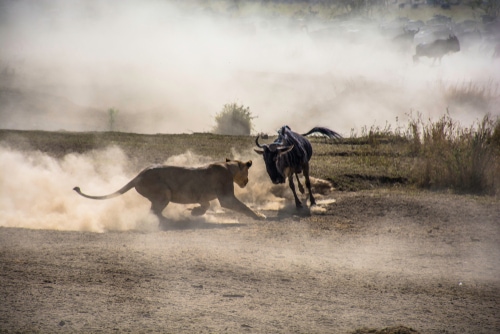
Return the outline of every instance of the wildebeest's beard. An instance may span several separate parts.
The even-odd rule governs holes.
[[[278,184],[283,183],[285,182],[285,178],[279,171],[276,164],[276,160],[278,153],[269,151],[264,154],[264,158],[266,166],[266,169],[271,180],[274,184]]]

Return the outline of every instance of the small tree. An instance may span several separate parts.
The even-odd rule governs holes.
[[[110,108],[109,110],[108,108],[108,114],[109,118],[108,119],[109,131],[114,131],[115,129],[116,118],[118,113],[118,110],[114,108]]]
[[[255,118],[250,112],[249,107],[245,107],[242,105],[238,105],[235,103],[231,103],[229,104],[225,104],[221,112],[218,113],[215,117],[216,125],[213,131],[218,134],[233,135],[250,135],[251,131],[253,128],[252,120]]]

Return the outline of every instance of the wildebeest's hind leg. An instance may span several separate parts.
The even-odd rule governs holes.
[[[293,180],[293,174],[288,177],[289,181],[289,186],[293,193],[295,199],[296,207],[298,208],[302,208],[302,204],[298,197],[296,193],[295,186]],[[307,186],[307,183],[306,184]]]
[[[194,216],[199,216],[204,214],[210,207],[210,202],[203,202],[199,204],[201,205],[192,209],[191,214]]]
[[[296,175],[296,179],[298,183],[299,190],[303,195],[305,191],[304,192],[304,188],[299,179],[299,177],[298,173],[294,174]]]
[[[312,206],[316,205],[316,202],[311,189],[311,184],[309,174],[309,167],[307,164],[305,167],[304,165],[303,171],[305,179],[306,186],[309,192],[310,204]]]

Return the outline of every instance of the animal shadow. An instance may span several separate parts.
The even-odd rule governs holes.
[[[293,219],[293,220],[302,218],[303,217],[310,217],[311,215],[311,211],[309,207],[304,205],[304,207],[300,208],[296,208],[295,203],[291,203],[280,209],[278,209],[276,216],[267,215],[267,221],[280,221],[286,219]]]
[[[246,224],[240,223],[220,223],[208,222],[204,220],[198,219],[193,220],[189,219],[183,219],[179,220],[172,221],[170,220],[161,222],[159,228],[162,231],[185,230],[208,229],[222,229],[240,227],[246,226]]]

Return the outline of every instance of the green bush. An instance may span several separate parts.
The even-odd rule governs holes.
[[[218,113],[215,117],[216,125],[213,131],[217,134],[232,135],[250,135],[253,128],[252,120],[256,117],[253,117],[248,107],[234,103],[225,104],[221,112]]]

